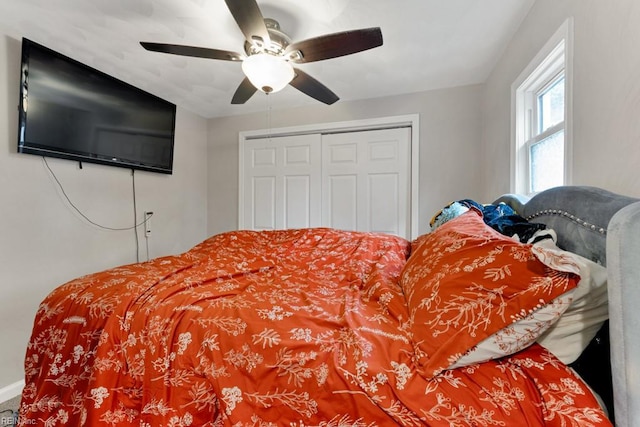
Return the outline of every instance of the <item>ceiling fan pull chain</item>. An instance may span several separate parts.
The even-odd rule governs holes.
[[[267,103],[267,132],[268,142],[271,143],[272,129],[271,117],[272,113],[272,107],[271,105],[269,93],[266,93]]]

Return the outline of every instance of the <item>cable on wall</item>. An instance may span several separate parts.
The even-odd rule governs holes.
[[[148,237],[145,232],[146,250],[146,260],[148,261],[150,260],[149,243],[149,237]]]
[[[133,220],[134,226],[133,228],[135,237],[136,255],[136,262],[140,262],[139,253],[139,240],[137,227],[136,223],[137,219],[137,211],[136,196],[135,175],[135,171],[133,168],[131,171],[132,183],[133,205]],[[144,217],[142,224],[146,223],[148,219]]]
[[[111,227],[102,225],[92,220],[86,215],[71,201],[59,179],[49,165],[44,155],[42,158],[47,169],[55,181],[64,197],[70,206],[86,221],[90,224],[104,230],[113,231],[125,231],[134,230],[135,234],[136,248],[136,259],[139,263],[139,242],[137,230],[138,227],[144,225],[150,219],[153,214],[145,217],[143,221],[136,223],[137,215],[136,197],[135,176],[134,170],[132,168],[132,183],[133,199],[134,221],[134,225],[126,227]]]

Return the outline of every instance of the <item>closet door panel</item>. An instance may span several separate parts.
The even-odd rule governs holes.
[[[363,231],[386,232],[406,237],[410,236],[410,155],[411,134],[409,128],[399,128],[325,135],[322,141],[323,151],[322,178],[323,192],[322,206],[323,212],[323,225],[332,227]],[[348,186],[338,177],[351,176],[353,182]]]
[[[305,175],[299,176],[284,176],[284,203],[285,207],[284,228],[305,228],[310,227],[313,214],[311,211],[312,203],[311,196],[313,198],[311,185],[312,177]]]
[[[252,212],[252,216],[250,220],[250,228],[257,229],[271,230],[276,228],[276,208],[275,204],[276,198],[276,176],[261,176],[252,178],[251,193],[252,203],[255,208]]]
[[[358,176],[354,174],[336,174],[330,176],[324,186],[328,185],[327,192],[329,195],[323,202],[323,225],[329,227],[348,230],[356,230],[358,225]]]
[[[400,186],[398,174],[394,173],[386,174],[372,174],[368,176],[368,201],[369,205],[367,211],[369,215],[368,222],[371,230],[393,234],[400,235],[403,224],[401,220],[401,204],[398,192]]]
[[[243,149],[244,153],[242,180],[242,210],[240,228],[257,229],[255,230],[312,227],[320,225],[320,182],[321,172],[320,135],[301,135],[250,140],[245,142]]]

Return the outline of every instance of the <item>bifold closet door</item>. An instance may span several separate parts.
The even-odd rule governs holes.
[[[263,230],[315,227],[320,226],[321,218],[321,136],[316,134],[259,139],[246,141],[244,147],[242,194],[243,202],[241,228]]]
[[[385,232],[409,238],[411,234],[410,208],[411,150],[411,128],[390,129],[323,135],[322,142],[322,225],[334,228],[363,231]]]

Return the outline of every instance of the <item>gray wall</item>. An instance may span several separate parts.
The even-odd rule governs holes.
[[[433,213],[456,198],[468,197],[473,198],[481,194],[479,158],[480,154],[481,118],[480,109],[482,85],[475,85],[397,96],[350,102],[341,102],[329,107],[322,104],[293,110],[272,110],[270,120],[272,128],[365,119],[419,113],[420,137],[419,230],[424,233],[428,228],[428,223]],[[212,234],[236,228],[238,223],[238,132],[267,128],[267,111],[266,113],[213,119],[209,120],[209,133],[208,232]]]
[[[0,335],[3,345],[0,354],[0,389],[23,379],[23,360],[35,313],[41,300],[55,287],[77,276],[137,261],[134,231],[106,231],[90,225],[71,209],[44,165],[41,157],[17,153],[17,110],[19,91],[20,41],[0,34],[0,303]],[[177,117],[174,174],[170,176],[146,172],[135,172],[139,219],[146,210],[154,211],[149,249],[150,257],[183,252],[206,237],[207,120],[179,108]],[[72,201],[90,218],[103,225],[114,227],[133,226],[132,178],[131,170],[84,163],[84,169],[79,169],[77,163],[58,159],[47,159]],[[140,232],[140,260],[146,260],[145,238]]]
[[[574,159],[572,183],[576,185],[592,185],[635,196],[640,196],[640,48],[640,2],[633,0],[600,1],[596,0],[537,0],[485,85],[483,95],[483,156],[481,160],[483,167],[484,199],[509,191],[510,101],[510,86],[546,42],[569,16],[574,17],[574,99],[573,145]]]

